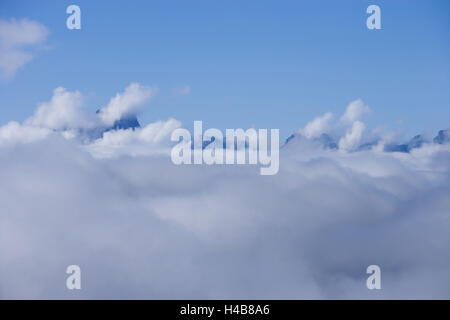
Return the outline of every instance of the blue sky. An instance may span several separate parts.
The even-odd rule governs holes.
[[[55,87],[62,86],[70,90],[79,90],[84,94],[86,107],[93,112],[131,82],[159,86],[159,94],[150,101],[140,119],[144,123],[173,116],[189,128],[195,120],[203,120],[205,127],[228,128],[281,128],[282,139],[315,117],[331,110],[338,117],[350,101],[361,98],[371,107],[372,113],[367,122],[371,128],[380,126],[404,132],[405,138],[423,131],[433,136],[440,129],[448,128],[450,116],[450,1],[183,1],[43,1],[1,0],[0,19],[27,18],[45,25],[50,31],[46,45],[40,49],[34,59],[10,78],[0,80],[0,125],[12,120],[22,121],[32,114],[38,102],[49,100]],[[82,13],[82,30],[66,29],[66,7],[71,4],[80,5]],[[381,7],[382,30],[367,30],[366,25],[366,7],[374,3]],[[190,85],[190,95],[173,95],[174,88]]]

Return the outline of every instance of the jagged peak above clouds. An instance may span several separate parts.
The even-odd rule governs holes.
[[[446,129],[448,130],[441,130],[439,131],[437,136],[433,139],[433,142],[439,144],[449,143],[450,141],[450,129]]]
[[[286,140],[283,147],[287,147],[300,139],[305,140],[323,149],[353,151],[359,151],[375,149],[380,147],[382,151],[389,152],[401,152],[406,153],[410,152],[414,149],[420,148],[426,144],[436,144],[441,145],[450,143],[450,129],[444,130],[440,130],[435,137],[431,140],[426,139],[421,133],[413,137],[408,141],[404,143],[387,142],[381,137],[363,138],[362,133],[364,129],[364,125],[358,121],[356,127],[356,133],[353,127],[348,130],[345,136],[337,139],[330,135],[331,134],[323,133],[317,137],[309,138],[298,132],[290,135]]]
[[[315,146],[323,149],[334,150],[349,151],[354,152],[374,149],[387,152],[400,152],[407,153],[428,143],[443,144],[450,142],[450,129],[444,130],[440,130],[436,137],[431,141],[427,140],[422,134],[418,134],[405,143],[394,142],[391,136],[388,140],[376,130],[368,130],[365,125],[361,120],[363,115],[371,112],[370,107],[359,98],[349,103],[344,113],[336,124],[331,123],[334,116],[330,111],[314,119],[306,124],[305,127],[292,134],[286,139],[283,147],[287,148],[298,142],[303,146],[306,141]]]
[[[83,146],[93,145],[96,149],[102,149],[102,154],[106,154],[105,149],[110,144],[111,148],[117,149],[127,144],[152,144],[153,149],[161,144],[166,145],[172,130],[180,126],[180,122],[171,118],[166,121],[157,121],[141,127],[137,117],[143,106],[157,91],[156,87],[143,86],[137,83],[131,83],[124,91],[115,95],[106,106],[99,108],[94,114],[83,109],[83,95],[78,91],[69,91],[62,87],[57,87],[49,101],[39,103],[34,114],[21,124],[17,122],[11,122],[0,128],[0,146],[32,142],[46,138],[50,135],[60,135],[67,139],[77,141]]]
[[[137,116],[142,107],[157,91],[156,87],[143,86],[137,83],[131,83],[124,91],[115,95],[106,106],[100,108],[94,113],[86,112],[83,108],[83,97],[80,91],[69,91],[62,87],[55,88],[50,101],[39,103],[34,114],[21,124],[13,121],[0,128],[0,145],[9,145],[19,143],[27,143],[46,138],[52,134],[59,134],[68,139],[77,141],[98,156],[108,156],[125,153],[129,151],[134,154],[145,154],[163,150],[167,152],[174,143],[170,139],[170,135],[173,130],[182,126],[181,122],[172,118],[165,121],[158,121],[141,126]],[[334,115],[330,112],[325,113],[309,122],[302,128],[287,138],[283,146],[283,150],[290,149],[300,153],[307,143],[313,148],[334,151],[355,152],[369,150],[408,153],[427,144],[447,144],[450,140],[450,130],[441,130],[431,142],[422,135],[417,135],[405,143],[396,143],[390,138],[386,139],[376,130],[369,130],[361,120],[362,116],[371,110],[360,98],[349,103],[340,119],[333,124]],[[300,148],[295,147],[300,144]]]

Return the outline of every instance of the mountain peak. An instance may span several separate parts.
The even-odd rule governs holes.
[[[450,141],[450,129],[446,129],[448,130],[441,130],[439,131],[437,136],[433,139],[433,142],[439,144],[449,143]]]
[[[409,153],[411,150],[422,147],[425,143],[430,142],[421,134],[417,134],[406,143],[400,144],[393,143],[384,145],[384,152],[398,152]],[[318,143],[325,149],[339,149],[338,145],[330,135],[323,133],[320,137],[313,138],[309,140]],[[440,130],[437,136],[433,139],[433,143],[439,144],[443,144],[450,143],[450,129],[445,130]],[[361,144],[356,150],[358,151],[367,150],[378,144],[379,140],[376,139],[370,142]],[[290,144],[292,140],[295,140],[299,135],[295,133],[289,136],[285,141],[284,145]]]
[[[130,115],[123,116],[118,120],[115,121],[112,126],[109,127],[105,129],[105,133],[106,131],[117,130],[125,130],[130,129],[130,128],[134,130],[141,127],[136,115],[132,114],[128,114]],[[100,109],[96,110],[96,114],[100,114]]]

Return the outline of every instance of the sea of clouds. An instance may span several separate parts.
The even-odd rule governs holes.
[[[297,132],[296,138],[280,149],[280,170],[275,176],[260,176],[258,166],[244,165],[227,166],[187,165],[175,166],[170,159],[170,132],[183,125],[176,119],[160,120],[137,129],[106,131],[99,139],[90,139],[87,132],[110,125],[125,115],[133,114],[157,92],[156,88],[133,83],[115,96],[94,115],[84,112],[82,93],[56,87],[50,100],[38,104],[35,114],[22,123],[11,122],[0,128],[0,298],[138,298],[233,299],[424,298],[450,298],[450,145],[426,144],[407,153],[384,152],[382,146],[390,137],[385,133],[374,148],[356,152],[354,148],[375,133],[366,130],[361,118],[371,110],[361,99],[350,103],[342,116],[333,124],[333,115],[328,113],[313,120]],[[66,267],[75,264],[82,269],[82,290],[66,290]],[[380,265],[382,273],[381,290],[368,290],[366,268],[373,264]],[[313,139],[325,132],[339,136],[337,149],[323,149]]]

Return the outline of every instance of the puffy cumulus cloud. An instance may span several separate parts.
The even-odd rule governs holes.
[[[28,143],[43,139],[47,137],[51,132],[51,131],[45,128],[42,128],[30,126],[23,126],[17,122],[12,121],[7,124],[1,127],[0,128],[0,146],[10,145],[14,145],[18,143]]]
[[[181,126],[181,122],[175,119],[171,118],[166,121],[159,121],[151,123],[142,128],[122,130],[114,130],[105,132],[101,138],[94,141],[85,147],[97,158],[112,157],[122,154],[135,155],[145,155],[162,153],[169,154],[171,145],[170,136],[173,131]]]
[[[49,33],[48,29],[40,23],[26,19],[17,20],[13,18],[9,20],[0,19],[0,69],[5,75],[10,76],[14,75],[18,69],[32,60],[35,47],[44,43]]]
[[[143,104],[153,95],[157,92],[157,88],[153,87],[143,86],[137,83],[131,83],[125,90],[123,93],[119,93],[114,96],[110,101],[107,106],[101,108],[99,114],[102,121],[107,125],[112,125],[115,121],[120,119],[125,116],[138,113]]]
[[[330,149],[338,149],[342,151],[358,151],[362,149],[376,149],[383,150],[385,145],[395,144],[399,137],[398,132],[393,132],[383,128],[378,128],[366,130],[365,124],[360,120],[364,114],[371,112],[370,107],[359,98],[349,103],[339,121],[333,122],[333,114],[329,112],[308,122],[304,128],[298,130],[296,134],[288,138],[286,141],[292,144],[291,140],[295,138],[295,143],[307,146],[308,142],[298,140],[311,140],[316,147],[319,146]]]
[[[330,129],[330,122],[333,117],[333,113],[328,112],[323,115],[319,117],[318,117],[311,121],[302,129],[299,132],[308,138],[315,138],[326,132]]]
[[[340,121],[345,124],[353,124],[353,123],[361,118],[363,114],[371,112],[369,106],[364,103],[361,99],[357,99],[357,100],[351,102],[347,107],[345,112],[341,118]]]
[[[136,108],[139,103],[144,101],[154,92],[148,87],[142,86],[136,83],[132,83],[123,94],[117,94],[111,101],[107,107],[101,109],[102,111],[96,114],[90,113],[83,109],[83,95],[78,91],[69,91],[61,87],[55,89],[50,100],[38,104],[34,115],[25,120],[23,124],[12,122],[0,128],[0,144],[11,145],[19,142],[24,143],[44,139],[49,133],[53,132],[69,140],[73,139],[84,145],[96,155],[100,157],[128,151],[132,148],[137,154],[160,152],[168,147],[171,131],[181,126],[180,122],[172,118],[166,121],[157,121],[135,130],[113,130],[112,125],[105,125],[104,116],[110,113],[115,115],[111,119],[119,120],[136,112]],[[157,150],[158,146],[162,149]]]
[[[83,103],[82,98],[82,94],[78,91],[71,92],[61,87],[59,87],[54,90],[51,100],[47,102],[40,103],[37,108],[34,115],[25,121],[25,125],[48,128],[55,130],[65,130],[78,128],[93,127],[95,123],[93,116],[91,117],[81,109]]]
[[[358,147],[362,137],[365,126],[362,122],[358,121],[355,121],[352,126],[352,127],[348,129],[345,135],[339,141],[339,149],[344,150],[350,151]]]
[[[67,140],[58,135],[48,135],[45,139],[24,144],[0,147],[0,294],[0,298],[190,298],[260,298],[450,298],[448,267],[450,263],[450,149],[449,145],[426,145],[408,154],[368,151],[348,153],[300,148],[281,149],[279,174],[272,176],[260,176],[257,166],[174,166],[167,154],[134,155],[133,150],[111,157],[96,158],[74,140]],[[140,130],[111,132],[109,144],[126,145],[155,141],[163,127],[169,131],[178,123],[170,120]],[[78,264],[82,270],[82,290],[74,292],[65,289],[66,266]],[[365,269],[372,264],[380,265],[382,272],[382,290],[367,290]]]

